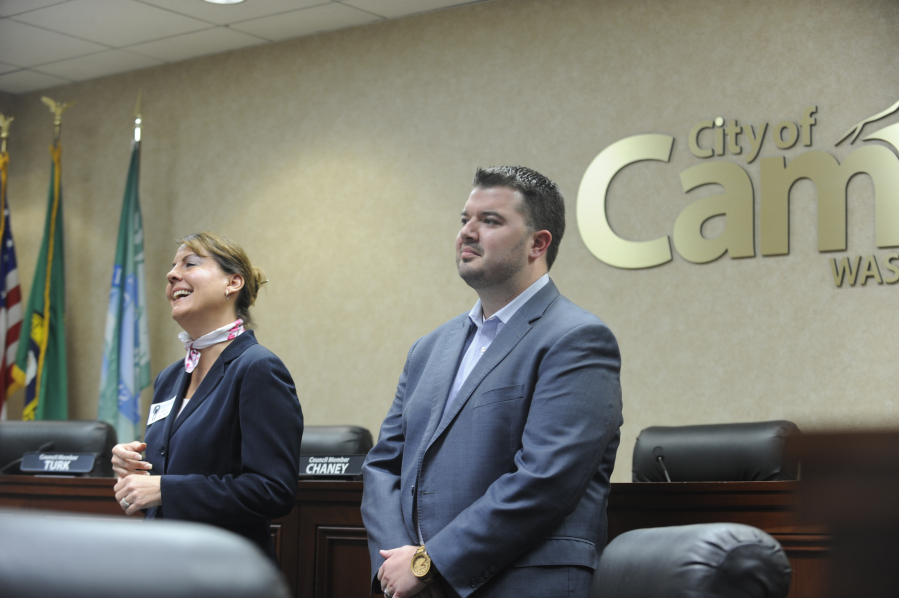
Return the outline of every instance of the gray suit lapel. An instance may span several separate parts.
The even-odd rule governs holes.
[[[473,369],[461,387],[447,415],[440,420],[436,430],[430,437],[429,447],[440,436],[466,404],[486,376],[499,365],[531,329],[531,322],[540,318],[559,293],[553,282],[549,281],[540,291],[520,308],[503,328]],[[451,384],[455,376],[457,367],[452,367]],[[445,395],[439,412],[442,413],[446,398]],[[432,409],[431,419],[433,423],[434,414]]]
[[[454,381],[470,330],[474,325],[466,314],[459,326],[450,331],[446,339],[440,356],[435,364],[435,370],[437,374],[432,391],[431,404],[431,411],[427,428],[425,432],[425,438],[431,438],[441,419],[450,390]]]

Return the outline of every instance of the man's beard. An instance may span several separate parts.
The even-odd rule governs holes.
[[[485,261],[480,246],[467,244],[482,256],[482,263],[480,268],[471,268],[469,264],[462,262],[461,258],[457,259],[457,267],[460,277],[471,287],[476,290],[495,286],[506,282],[524,268],[527,263],[527,255],[522,251],[528,238],[526,234],[517,245],[500,261]]]

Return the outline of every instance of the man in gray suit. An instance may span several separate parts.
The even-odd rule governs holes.
[[[541,174],[521,166],[478,169],[456,239],[456,260],[460,276],[480,297],[472,310],[451,320],[413,344],[377,444],[365,459],[362,513],[369,540],[374,591],[400,598],[566,596],[587,598],[593,570],[606,541],[606,506],[621,424],[620,355],[615,337],[601,320],[562,297],[548,275],[565,228],[564,200],[557,186]]]

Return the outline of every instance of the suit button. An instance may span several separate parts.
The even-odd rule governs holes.
[[[496,572],[496,564],[494,563],[492,564],[491,564],[488,570],[490,574],[492,574]]]
[[[470,587],[475,588],[479,585],[478,584],[473,578],[471,581],[470,579]]]
[[[163,456],[165,455],[165,449],[163,446],[160,451],[160,455]]]

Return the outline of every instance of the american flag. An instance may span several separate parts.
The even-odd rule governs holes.
[[[16,255],[10,223],[10,214],[6,198],[8,161],[8,154],[4,151],[0,156],[0,211],[2,211],[2,222],[0,222],[0,338],[3,350],[0,366],[0,420],[7,420],[6,397],[18,388],[12,377],[12,369],[16,360],[18,344],[22,325],[21,289],[19,284]]]

